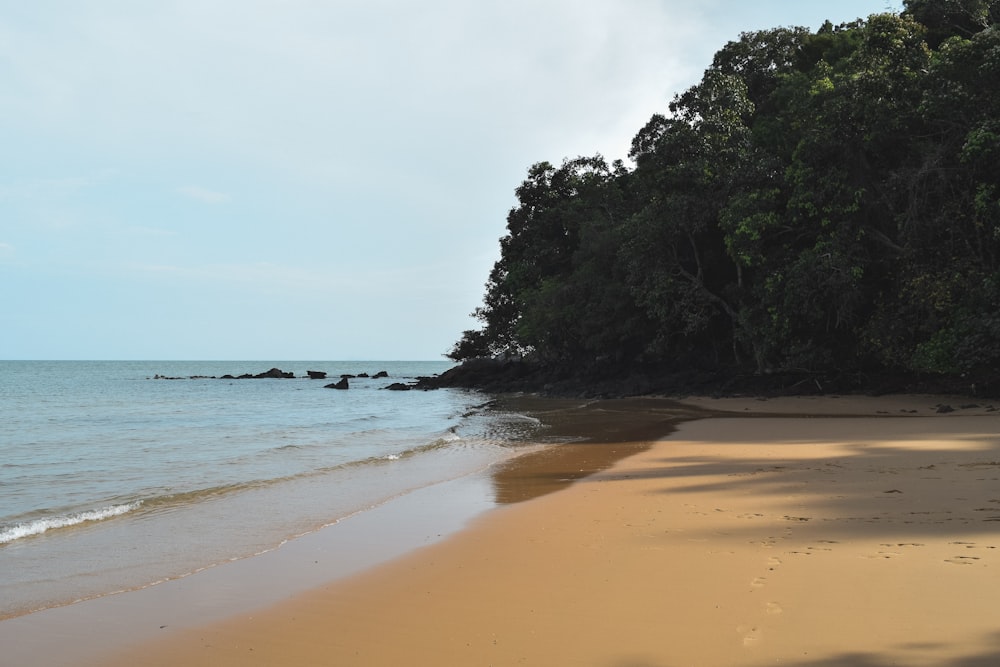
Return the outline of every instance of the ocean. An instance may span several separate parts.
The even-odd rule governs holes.
[[[443,372],[450,362],[362,361],[0,361],[0,619],[148,586],[275,549],[290,541],[419,490],[479,473],[523,450],[539,427],[538,420],[497,407],[488,395],[466,390],[388,391],[385,386]],[[273,368],[293,373],[295,378],[219,379],[225,375],[259,374]],[[344,374],[370,376],[350,378],[348,391],[325,388]],[[307,379],[308,370],[327,372],[327,380]]]

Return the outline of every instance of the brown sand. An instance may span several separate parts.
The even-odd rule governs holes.
[[[592,665],[623,667],[795,664],[813,666],[953,665],[971,667],[1000,664],[1000,420],[981,407],[938,415],[933,398],[896,397],[889,399],[817,399],[805,410],[803,401],[691,401],[694,406],[733,412],[730,416],[683,423],[673,435],[564,490],[493,511],[456,536],[349,579],[303,595],[263,612],[172,635],[122,655],[107,665]],[[743,417],[744,408],[779,413],[895,415],[846,418]]]

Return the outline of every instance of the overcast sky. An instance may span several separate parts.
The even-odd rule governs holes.
[[[479,303],[517,187],[533,162],[600,153],[609,159],[626,158],[632,136],[678,92],[697,82],[715,51],[747,29],[843,22],[902,7],[886,0],[697,0],[422,0],[271,0],[0,0],[0,359],[439,359],[464,330],[477,325],[468,315]]]

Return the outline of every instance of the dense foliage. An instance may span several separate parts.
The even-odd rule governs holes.
[[[677,97],[634,136],[631,167],[598,156],[533,165],[516,193],[519,205],[510,212],[499,258],[489,277],[483,306],[474,313],[483,328],[466,332],[448,355],[457,360],[500,354],[526,355],[551,364],[671,364],[678,368],[738,368],[753,371],[891,370],[955,373],[998,366],[1000,356],[1000,100],[1000,0],[906,0],[904,12],[821,29],[783,28],[745,34],[721,49],[699,83]]]

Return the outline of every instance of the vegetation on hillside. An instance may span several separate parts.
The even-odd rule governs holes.
[[[737,369],[753,373],[844,370],[955,373],[998,366],[1000,359],[1000,10],[1000,0],[906,0],[903,12],[816,30],[784,28],[748,33],[720,49],[699,83],[673,99],[667,113],[654,115],[633,139],[629,165],[593,156],[531,166],[509,214],[500,257],[490,273],[482,306],[474,314],[483,327],[465,332],[447,356],[457,360],[511,353],[553,365],[665,365],[679,369]]]

